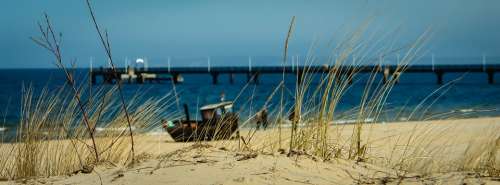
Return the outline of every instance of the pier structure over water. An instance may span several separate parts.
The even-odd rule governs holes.
[[[494,84],[494,74],[500,71],[500,64],[480,65],[464,65],[458,64],[456,65],[418,65],[406,66],[402,72],[401,67],[396,65],[368,65],[351,67],[349,66],[343,66],[337,69],[332,66],[323,65],[319,66],[257,66],[251,67],[245,66],[229,67],[231,66],[223,67],[164,67],[142,68],[117,68],[113,70],[110,68],[91,68],[90,73],[92,83],[96,84],[99,77],[102,79],[102,83],[111,84],[120,81],[124,82],[141,84],[147,82],[172,81],[175,85],[184,81],[181,75],[188,74],[207,74],[211,76],[211,84],[219,84],[219,77],[224,74],[228,75],[231,85],[235,82],[234,78],[235,74],[246,74],[248,83],[259,84],[259,76],[266,74],[296,74],[298,82],[301,82],[304,73],[327,73],[333,70],[340,70],[335,74],[348,76],[353,73],[376,73],[382,75],[384,82],[388,81],[391,77],[396,76],[401,73],[426,73],[435,74],[437,84],[444,84],[443,76],[447,73],[486,73],[488,84]]]

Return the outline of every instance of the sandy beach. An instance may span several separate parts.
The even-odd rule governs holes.
[[[467,161],[467,152],[472,147],[484,147],[490,140],[500,137],[500,118],[485,118],[416,122],[369,124],[364,125],[363,141],[368,142],[367,161],[346,160],[343,156],[326,161],[306,153],[299,153],[295,155],[288,155],[287,148],[282,146],[283,151],[276,148],[279,142],[276,138],[277,129],[258,130],[249,149],[242,149],[242,142],[237,140],[190,143],[175,143],[167,134],[147,135],[137,136],[137,158],[141,161],[131,166],[122,166],[114,164],[101,164],[95,167],[91,174],[79,173],[47,178],[43,177],[11,181],[4,181],[0,184],[24,183],[35,184],[257,184],[422,184],[500,184],[500,177],[484,177],[472,171],[451,171]],[[329,130],[331,135],[330,142],[339,143],[339,147],[347,147],[354,125],[332,125]],[[416,171],[403,173],[397,168],[400,164],[410,165],[403,169]],[[500,169],[500,153],[496,152],[495,168]],[[245,137],[253,131],[243,131],[241,135]],[[287,135],[289,129],[283,129],[282,134]],[[401,150],[412,146],[416,150]],[[500,150],[497,142],[495,151]],[[400,161],[414,161],[403,163]],[[419,171],[432,173],[418,173]]]
[[[468,185],[500,184],[500,24],[498,24],[500,1],[306,1],[302,0],[280,1],[150,1],[112,0],[50,1],[2,1],[0,56],[4,60],[0,65],[0,184],[111,185],[160,184],[187,185],[248,185],[413,184],[417,185],[444,184]]]

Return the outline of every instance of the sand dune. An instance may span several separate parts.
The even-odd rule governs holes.
[[[288,156],[286,151],[281,153],[276,151],[277,139],[276,135],[277,129],[260,130],[256,132],[252,144],[252,150],[241,150],[241,144],[237,140],[193,143],[175,143],[167,134],[149,135],[142,135],[137,137],[138,157],[141,161],[133,166],[127,167],[104,164],[97,166],[92,173],[86,174],[80,173],[75,175],[23,180],[15,181],[19,183],[50,184],[234,184],[385,184],[500,184],[500,177],[482,177],[478,174],[470,171],[451,172],[446,170],[458,165],[459,161],[464,159],[463,153],[471,143],[482,143],[500,135],[500,118],[480,118],[474,119],[395,123],[385,124],[371,124],[365,125],[363,139],[369,143],[368,158],[367,162],[358,162],[341,158],[324,161],[306,153]],[[414,173],[406,173],[402,176],[394,164],[401,159],[404,154],[398,145],[406,143],[408,138],[414,138],[409,146],[429,150],[428,152],[416,152],[406,156],[405,160],[425,161],[429,159],[428,167],[421,167],[419,162],[412,163],[416,166],[407,169],[431,168],[434,172],[430,174]],[[329,130],[334,137],[330,138],[331,142],[348,144],[354,125],[335,125]],[[497,152],[495,166],[497,170],[500,166],[500,152]],[[242,132],[242,137],[251,134],[249,130]],[[285,129],[282,134],[286,135],[290,131]],[[9,184],[13,182],[0,182],[0,184]]]

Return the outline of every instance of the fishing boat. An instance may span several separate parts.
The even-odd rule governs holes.
[[[239,116],[233,112],[233,102],[229,101],[205,105],[200,108],[201,120],[190,120],[188,105],[184,104],[185,120],[162,120],[162,126],[176,142],[206,140],[218,140],[235,138],[239,138],[238,124]]]

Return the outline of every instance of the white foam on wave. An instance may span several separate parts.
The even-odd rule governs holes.
[[[110,131],[120,132],[124,131],[128,131],[130,129],[127,127],[108,127],[110,128],[104,127],[97,127],[96,130],[97,132]],[[136,128],[132,126],[132,131],[136,130]]]
[[[465,113],[469,112],[473,112],[476,110],[472,109],[460,109],[459,112]]]
[[[342,119],[340,120],[336,120],[329,123],[330,124],[351,124],[358,123],[358,120],[354,119]],[[360,122],[362,123],[372,123],[376,120],[372,118],[367,118]],[[286,121],[288,122],[282,125],[285,128],[290,128],[292,126],[290,121]],[[309,124],[303,123],[301,123],[297,126],[300,127],[304,127],[308,125]]]
[[[344,120],[336,120],[331,123],[333,124],[353,124],[358,122],[358,120],[354,119],[348,119]],[[360,122],[363,123],[369,123],[374,122],[374,119],[372,118],[367,118],[362,121]]]

